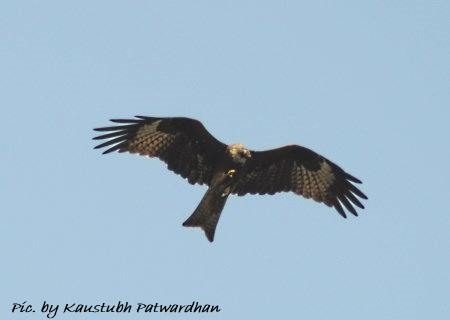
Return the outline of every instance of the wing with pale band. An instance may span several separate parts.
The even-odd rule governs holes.
[[[170,118],[163,118],[136,116],[137,119],[112,119],[111,121],[120,125],[93,129],[100,132],[109,132],[93,138],[97,140],[107,140],[94,148],[110,147],[102,153],[109,153],[114,151],[135,153],[151,157],[157,157],[167,163],[169,169],[187,179],[192,184],[205,184],[209,185],[215,164],[223,155],[226,149],[226,145],[214,138],[198,120],[178,117]]]
[[[322,202],[336,209],[341,216],[346,217],[343,206],[352,214],[357,215],[354,206],[364,209],[363,205],[358,198],[367,199],[366,195],[353,184],[362,182],[349,174],[332,162],[309,149],[294,144],[276,149],[265,151],[252,151],[247,170],[232,192],[239,195],[248,194],[271,194],[284,191],[291,191],[306,198],[311,198],[318,202]]]

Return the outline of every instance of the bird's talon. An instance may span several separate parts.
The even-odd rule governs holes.
[[[236,172],[236,170],[234,169],[230,169],[227,173],[227,174],[231,179],[233,177]]]

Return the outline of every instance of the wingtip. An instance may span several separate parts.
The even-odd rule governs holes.
[[[347,216],[345,212],[340,204],[341,203],[336,202],[334,206],[334,207],[339,214],[345,219],[347,219]]]
[[[355,183],[362,184],[362,181],[359,179],[348,173],[345,173],[345,177],[349,180]]]
[[[104,151],[103,150],[102,154],[105,155],[110,153],[114,151],[114,150],[109,149]]]
[[[339,211],[340,216],[345,219],[347,219],[347,215],[344,213],[340,213]]]

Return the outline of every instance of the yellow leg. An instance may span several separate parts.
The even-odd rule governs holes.
[[[231,179],[233,177],[236,172],[236,170],[234,169],[230,169],[227,173],[227,174]]]

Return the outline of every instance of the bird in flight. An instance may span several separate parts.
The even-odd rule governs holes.
[[[96,140],[107,140],[95,147],[95,149],[109,147],[102,153],[107,154],[115,151],[135,153],[146,156],[159,158],[167,164],[168,169],[182,176],[191,184],[207,185],[208,189],[193,213],[182,225],[188,227],[199,227],[203,229],[208,240],[213,241],[217,224],[228,197],[232,194],[240,196],[247,194],[274,194],[278,192],[291,192],[335,208],[342,217],[346,218],[344,207],[353,215],[358,216],[354,206],[365,209],[359,199],[368,199],[366,195],[356,187],[361,181],[348,173],[331,161],[309,149],[298,145],[289,145],[274,149],[263,151],[249,150],[241,144],[224,144],[209,133],[200,121],[183,117],[157,117],[137,116],[133,119],[110,119],[118,125],[93,129],[99,132],[108,132],[92,138]]]

